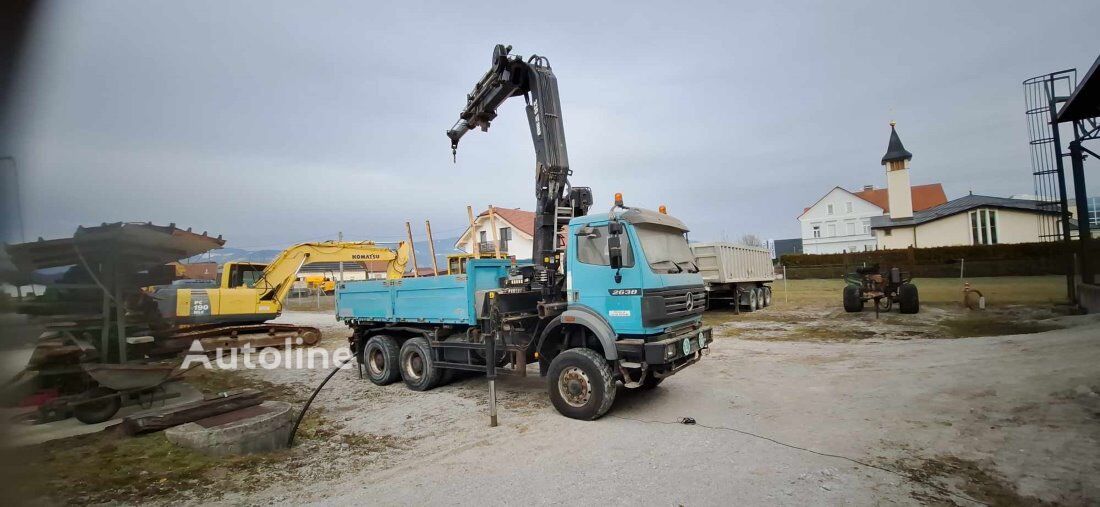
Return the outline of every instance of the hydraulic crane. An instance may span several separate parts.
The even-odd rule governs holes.
[[[573,217],[585,215],[593,202],[591,189],[587,187],[572,187],[568,181],[572,173],[569,167],[557,80],[546,57],[533,55],[525,60],[519,55],[510,54],[512,47],[498,44],[494,48],[491,67],[467,96],[467,103],[456,123],[447,133],[451,141],[452,154],[456,157],[459,140],[469,131],[477,127],[486,132],[497,115],[497,109],[510,97],[523,95],[536,158],[536,203],[532,258],[535,274],[532,286],[542,291],[541,315],[560,313],[564,306],[562,267],[562,254],[565,241],[559,238],[559,232]]]

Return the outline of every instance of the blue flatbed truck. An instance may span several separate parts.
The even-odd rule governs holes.
[[[593,203],[592,189],[571,185],[558,85],[547,58],[535,54],[525,58],[511,53],[511,46],[496,45],[490,68],[474,86],[457,121],[447,133],[456,163],[458,142],[469,132],[488,129],[499,106],[509,98],[523,96],[535,153],[535,214],[531,261],[523,264],[497,259],[468,261],[465,274],[382,281],[344,282],[337,288],[337,317],[353,329],[349,342],[362,371],[374,384],[385,385],[401,379],[413,390],[429,390],[460,370],[484,372],[489,382],[491,424],[495,424],[495,378],[497,374],[526,375],[528,363],[538,362],[540,374],[547,377],[549,395],[556,409],[568,417],[591,420],[600,417],[612,406],[620,381],[626,388],[653,389],[665,378],[698,361],[711,342],[711,330],[702,325],[705,296],[704,286],[686,239],[687,226],[665,213],[625,207],[618,193],[608,214],[587,214]]]
[[[469,260],[464,274],[390,280],[348,281],[337,285],[337,318],[353,328],[350,344],[367,379],[380,386],[403,380],[410,389],[421,391],[432,389],[461,370],[524,376],[530,363],[538,362],[540,375],[547,376],[549,395],[558,412],[576,419],[595,419],[606,413],[613,403],[619,384],[632,389],[653,389],[666,378],[701,359],[711,340],[711,330],[701,324],[706,292],[686,240],[686,225],[666,214],[633,207],[570,219],[565,237],[564,307],[550,315],[540,308],[541,292],[530,289],[535,277],[534,265],[498,259]]]

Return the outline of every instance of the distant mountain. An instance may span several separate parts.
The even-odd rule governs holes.
[[[282,250],[250,250],[235,248],[221,248],[184,260],[184,263],[215,262],[220,265],[226,262],[240,262],[245,261],[263,263],[271,262]],[[451,254],[463,253],[453,247],[459,237],[434,239],[436,257],[441,270],[445,268],[447,262],[446,257]],[[413,242],[419,268],[431,267],[429,243],[425,240]],[[410,261],[409,265],[410,271],[412,266]]]
[[[224,248],[213,250],[184,260],[183,263],[215,262],[220,265],[226,262],[250,262],[267,263],[274,259],[281,251],[268,249],[260,250],[250,250],[235,248]]]

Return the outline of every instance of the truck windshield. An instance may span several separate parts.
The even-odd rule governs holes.
[[[636,224],[635,229],[648,263],[655,272],[673,273],[686,272],[699,272],[683,231],[670,227],[652,224]]]

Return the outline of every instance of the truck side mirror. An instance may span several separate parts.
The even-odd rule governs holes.
[[[617,270],[622,267],[623,259],[623,255],[621,243],[619,235],[610,235],[608,238],[608,251],[610,267]]]

